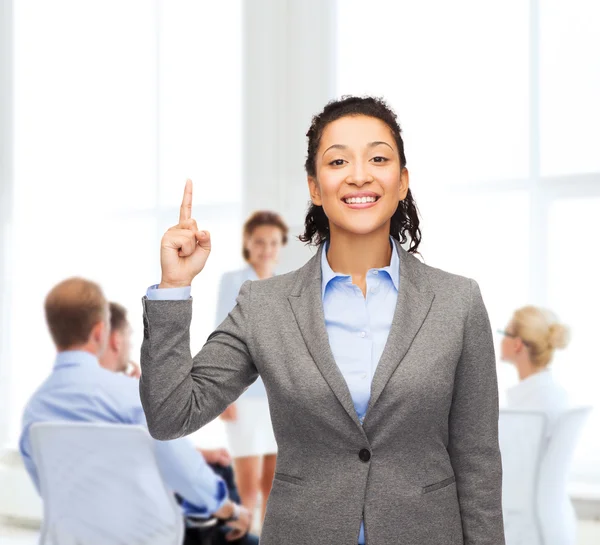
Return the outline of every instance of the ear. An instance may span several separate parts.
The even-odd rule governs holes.
[[[108,346],[112,351],[117,352],[119,351],[122,345],[122,336],[119,331],[115,331],[111,332],[109,337]]]
[[[308,176],[307,178],[311,200],[313,204],[318,206],[322,206],[322,201],[320,191],[320,189],[316,180],[313,176]]]
[[[106,329],[106,324],[104,321],[100,321],[93,326],[90,336],[90,340],[92,340],[99,345],[103,344],[104,337]]]
[[[401,201],[405,199],[407,195],[409,187],[409,173],[406,168],[402,168],[400,176],[399,201]]]
[[[520,337],[515,337],[514,340],[514,348],[516,353],[520,353],[522,351],[526,349],[525,345]]]

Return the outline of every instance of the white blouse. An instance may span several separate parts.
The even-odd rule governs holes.
[[[559,416],[569,409],[570,405],[569,397],[565,389],[555,381],[550,370],[545,369],[530,376],[507,390],[506,395],[506,408],[511,409],[539,411],[544,412],[548,419],[548,432],[552,430],[554,424]]]

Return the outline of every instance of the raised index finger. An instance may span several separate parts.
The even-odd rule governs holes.
[[[192,212],[192,195],[193,189],[191,180],[187,178],[185,186],[184,194],[180,210],[180,215],[179,222],[181,223],[191,218]]]

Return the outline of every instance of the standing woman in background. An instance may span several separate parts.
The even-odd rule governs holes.
[[[261,545],[409,545],[504,545],[501,499],[501,462],[498,441],[498,396],[495,355],[488,316],[476,282],[423,264],[415,257],[421,238],[417,209],[411,193],[401,131],[393,111],[379,98],[349,97],[330,103],[311,121],[305,167],[312,204],[306,217],[303,240],[319,246],[316,254],[299,270],[242,286],[235,307],[194,358],[190,355],[191,281],[204,267],[210,252],[210,235],[192,220],[192,186],[187,182],[178,224],[165,233],[161,243],[162,281],[144,297],[141,395],[151,435],[164,440],[191,433],[220,415],[260,375],[266,387],[278,449],[277,467],[261,537]],[[469,232],[455,232],[448,225],[449,243],[456,243],[456,252],[468,251]]]
[[[272,485],[276,463],[277,444],[273,432],[266,392],[262,381],[259,377],[238,400],[227,408],[221,416],[225,423],[234,466],[237,486],[243,505],[254,513],[259,491],[262,498],[261,523],[264,518],[266,504]],[[270,211],[258,211],[248,218],[243,228],[243,256],[248,265],[241,270],[225,273],[221,279],[217,309],[216,328],[220,325],[235,306],[237,296],[244,282],[270,278],[275,275],[275,269],[281,248],[287,243],[288,227],[279,215]]]

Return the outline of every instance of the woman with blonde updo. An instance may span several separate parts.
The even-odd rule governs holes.
[[[568,345],[569,329],[558,322],[555,315],[547,310],[532,306],[526,306],[516,311],[506,329],[501,332],[504,336],[501,347],[501,360],[515,364],[521,382],[507,391],[506,406],[511,409],[534,410],[546,412],[551,427],[557,417],[569,407],[568,395],[564,388],[555,382],[549,368],[555,350],[564,348]]]

